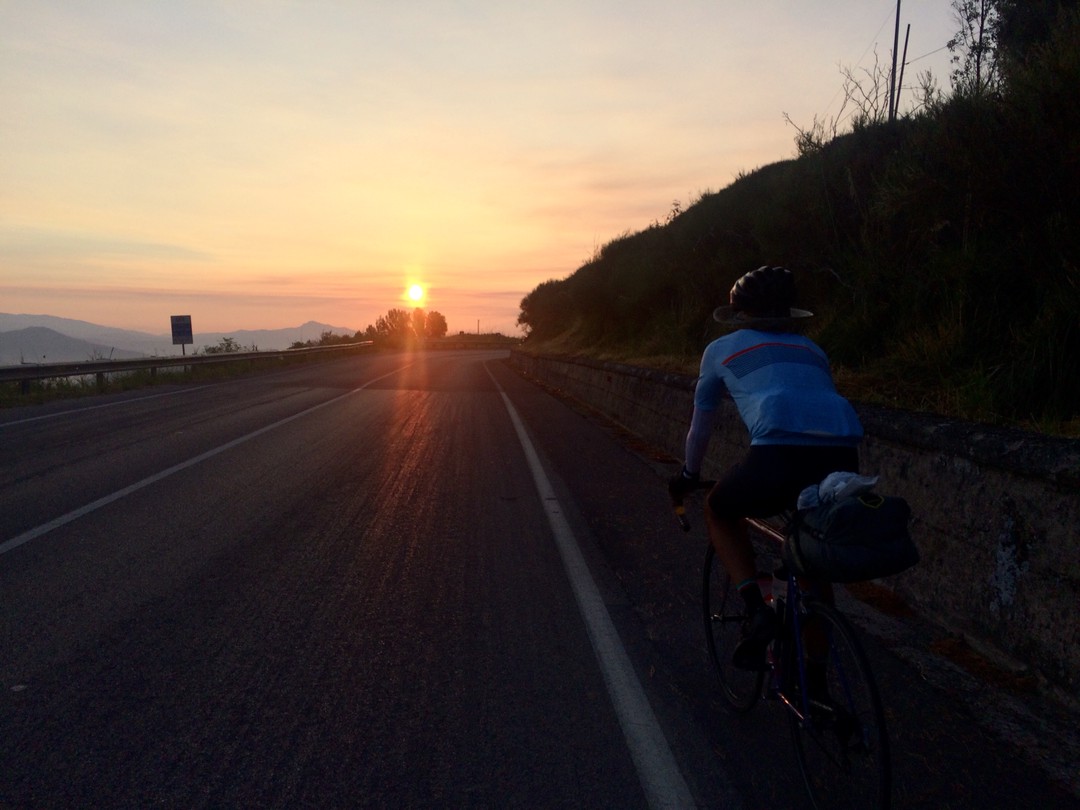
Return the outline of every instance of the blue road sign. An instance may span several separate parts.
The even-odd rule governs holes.
[[[172,340],[173,345],[188,345],[193,343],[193,335],[190,315],[178,315],[171,316]]]

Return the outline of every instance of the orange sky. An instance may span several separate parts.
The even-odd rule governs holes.
[[[0,4],[0,312],[56,315],[163,334],[172,314],[190,314],[197,331],[280,328],[311,320],[361,330],[392,307],[408,307],[408,285],[425,287],[424,307],[444,313],[452,333],[480,329],[514,334],[520,299],[540,282],[566,276],[612,239],[664,219],[676,199],[685,207],[703,192],[720,190],[741,173],[793,155],[794,133],[782,114],[805,126],[839,110],[842,64],[862,70],[889,60],[896,4],[888,0],[781,0],[652,3],[606,0],[538,3],[405,1],[387,4],[357,0],[174,2],[8,0]],[[948,87],[947,41],[956,26],[947,0],[906,0],[901,19],[912,26],[905,86],[927,67]]]

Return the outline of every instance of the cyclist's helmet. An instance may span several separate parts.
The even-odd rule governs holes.
[[[736,281],[730,292],[731,313],[741,313],[760,318],[786,318],[791,316],[796,296],[794,277],[791,271],[786,268],[778,266],[763,266],[745,274]]]

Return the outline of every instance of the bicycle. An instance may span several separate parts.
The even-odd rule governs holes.
[[[888,808],[891,803],[892,777],[888,734],[879,693],[867,658],[848,620],[830,603],[830,585],[802,580],[782,565],[772,574],[758,573],[764,597],[780,616],[781,630],[769,648],[765,671],[748,671],[734,668],[731,657],[748,617],[736,587],[717,560],[713,546],[709,542],[703,568],[703,614],[708,650],[727,704],[736,712],[749,712],[762,699],[781,705],[787,716],[802,777],[814,808]],[[781,548],[797,527],[797,515],[785,512],[781,528],[767,520],[748,518],[749,525]],[[680,498],[674,506],[684,532],[690,530]]]

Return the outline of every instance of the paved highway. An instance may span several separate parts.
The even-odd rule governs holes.
[[[668,465],[589,415],[575,411],[514,373],[499,352],[390,354],[323,362],[211,386],[160,388],[0,413],[0,807],[799,807],[804,801],[782,717],[768,709],[735,719],[720,707],[703,654],[697,607],[701,538],[681,535],[668,510],[662,484]],[[1065,806],[1071,796],[1017,762],[1014,749],[992,742],[940,693],[913,681],[911,669],[875,647],[894,727],[900,807],[986,807],[1014,797],[1025,804]]]

